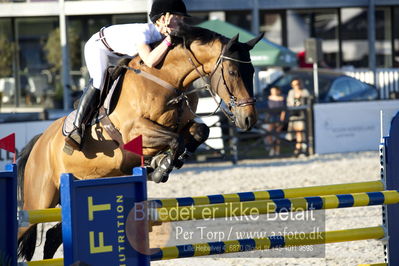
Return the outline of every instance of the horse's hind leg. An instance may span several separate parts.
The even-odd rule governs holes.
[[[143,141],[144,153],[153,157],[150,163],[151,167],[154,171],[153,172],[149,171],[149,179],[157,183],[166,181],[170,172],[173,168],[173,162],[178,150],[181,145],[180,142],[183,142],[183,138],[171,128],[166,127],[144,118],[140,118],[133,121],[130,131],[121,133],[128,136],[128,139],[133,139],[139,135],[143,135]]]
[[[20,228],[20,233],[21,237],[18,238],[18,257],[23,258],[28,261],[30,261],[33,257],[36,245],[37,231],[37,224],[35,224],[28,227],[24,228],[21,230]]]
[[[170,147],[171,151],[168,153],[160,155],[154,159],[155,162],[154,171],[151,175],[151,179],[156,182],[167,182],[169,174],[172,170],[175,167],[179,169],[183,166],[184,162],[190,155],[194,153],[198,146],[205,142],[209,135],[209,127],[202,123],[198,123],[193,121],[182,130],[182,133],[177,140],[171,142]]]
[[[184,147],[183,151],[179,153],[179,155],[174,164],[177,169],[182,167],[186,159],[190,157],[194,153],[198,147],[208,139],[210,130],[209,131],[209,127],[205,124],[192,121],[185,129],[183,132],[184,134]]]
[[[45,174],[42,172],[35,172],[33,166],[30,171],[25,171],[30,174],[25,176],[24,193],[24,203],[23,210],[33,210],[49,208],[55,207],[59,201],[59,194],[58,190],[53,183],[50,178],[45,179]],[[35,249],[36,241],[36,225],[30,225],[29,229],[25,228],[20,228],[18,235],[19,251],[19,257],[25,257],[26,260],[30,260],[32,256]],[[32,177],[38,177],[39,176],[44,177],[40,180]]]

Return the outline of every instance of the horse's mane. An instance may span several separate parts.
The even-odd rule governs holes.
[[[184,41],[186,45],[186,46],[190,46],[192,42],[198,41],[202,44],[206,44],[218,40],[225,42],[226,38],[223,36],[213,31],[200,27],[192,26],[185,24],[180,24],[176,31],[172,32],[173,43],[176,45],[179,44],[183,44]]]
[[[185,41],[186,46],[190,46],[193,42],[197,41],[201,44],[205,44],[210,43],[217,40],[221,41],[222,43],[226,43],[228,38],[215,32],[204,28],[193,26],[186,24],[180,24],[175,31],[171,32],[172,41],[175,46],[179,45],[183,45]],[[162,40],[149,44],[152,48],[156,47],[156,46],[163,41]]]

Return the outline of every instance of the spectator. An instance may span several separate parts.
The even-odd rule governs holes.
[[[304,111],[300,110],[294,110],[291,114],[289,119],[288,132],[294,132],[296,142],[295,147],[294,154],[297,156],[304,152],[302,148],[303,148],[304,139],[305,121],[305,116]],[[303,87],[302,82],[299,78],[293,78],[291,82],[291,86],[292,88],[289,92],[287,98],[287,107],[297,107],[301,106],[306,105],[308,99],[309,99],[310,95],[309,91]]]
[[[270,156],[275,156],[280,155],[280,146],[279,133],[281,132],[284,125],[285,117],[285,110],[286,105],[285,98],[282,94],[280,88],[275,86],[270,89],[270,94],[267,99],[268,111],[268,115],[267,119],[268,125],[268,130],[271,134],[265,138],[265,142],[269,145],[272,145],[269,153]]]

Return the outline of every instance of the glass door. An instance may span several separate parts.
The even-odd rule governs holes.
[[[54,100],[55,89],[54,85],[55,75],[50,69],[54,66],[49,63],[49,56],[51,56],[53,50],[61,50],[57,45],[46,51],[46,44],[48,48],[48,42],[55,29],[58,27],[58,18],[54,17],[39,18],[15,18],[15,32],[18,49],[17,70],[16,77],[18,80],[19,88],[17,91],[18,102],[17,106],[24,107],[46,107],[50,108],[54,106]]]

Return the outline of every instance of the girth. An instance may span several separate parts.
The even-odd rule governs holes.
[[[130,166],[134,160],[136,160],[140,161],[140,156],[128,151],[123,148],[124,144],[123,140],[122,135],[120,132],[114,125],[106,113],[106,111],[103,106],[102,106],[99,111],[99,117],[100,122],[107,133],[111,138],[118,146],[122,153],[122,161],[120,166],[120,170],[125,174],[131,174],[132,172],[132,167],[130,167]]]

